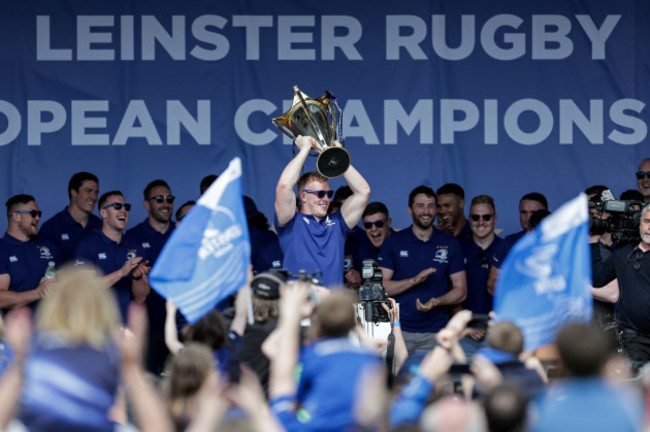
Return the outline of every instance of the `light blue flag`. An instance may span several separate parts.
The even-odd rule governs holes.
[[[250,242],[241,189],[241,160],[235,157],[230,163],[228,167],[201,197],[168,240],[149,275],[149,283],[160,295],[176,305],[190,323],[196,322],[216,306],[219,302],[238,290],[246,282],[248,265],[250,264]]]
[[[591,278],[591,263],[588,239],[588,205],[587,196],[582,193],[542,221],[534,231],[523,236],[515,245],[509,253],[500,272],[494,298],[494,310],[496,314],[496,321],[511,321],[520,327],[524,335],[525,350],[533,350],[554,341],[557,332],[561,326],[570,321],[578,321],[589,322],[592,314],[592,297],[590,292]]]

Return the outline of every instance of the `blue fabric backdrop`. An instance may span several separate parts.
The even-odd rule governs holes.
[[[485,193],[495,196],[500,227],[508,233],[518,230],[517,203],[522,194],[535,190],[546,193],[553,208],[593,183],[610,185],[616,195],[636,185],[633,173],[641,159],[650,155],[647,143],[650,2],[638,0],[493,1],[447,0],[432,2],[393,2],[307,1],[137,1],[26,0],[5,3],[0,18],[0,169],[3,173],[0,191],[2,201],[16,193],[34,193],[47,218],[67,204],[67,182],[73,171],[88,170],[99,175],[101,191],[120,189],[135,206],[129,226],[144,218],[141,191],[148,181],[164,177],[180,201],[197,198],[199,181],[205,174],[222,172],[233,157],[242,157],[243,189],[271,219],[275,182],[292,154],[292,147],[270,123],[288,107],[294,83],[312,97],[333,90],[343,109],[345,142],[355,165],[373,187],[372,199],[386,202],[399,229],[410,223],[406,208],[408,191],[423,182],[436,188],[447,181],[464,185],[468,198]]]

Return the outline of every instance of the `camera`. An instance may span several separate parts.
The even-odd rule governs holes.
[[[364,304],[365,321],[369,323],[390,322],[390,318],[387,311],[381,305],[385,304],[390,308],[391,304],[388,299],[388,295],[382,283],[383,277],[381,270],[377,267],[377,263],[371,259],[362,261],[362,270],[361,274],[363,281],[358,292],[359,302]]]
[[[590,234],[597,235],[605,233],[611,233],[613,243],[624,243],[635,242],[639,240],[639,229],[641,214],[641,209],[644,203],[615,200],[610,190],[604,190],[599,198],[593,196],[589,203],[589,208],[594,209],[599,213],[606,212],[610,214],[609,218],[604,220],[592,215],[590,217],[589,226]]]

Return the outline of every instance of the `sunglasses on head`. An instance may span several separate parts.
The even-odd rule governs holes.
[[[158,203],[163,203],[166,199],[167,203],[171,204],[175,201],[175,196],[170,195],[164,196],[166,195],[158,195],[147,198],[147,200],[154,200]]]
[[[485,214],[481,215],[477,214],[471,214],[470,216],[473,222],[478,222],[481,218],[486,222],[490,221],[493,215],[491,214]]]
[[[306,190],[302,190],[307,193],[311,193],[316,195],[321,199],[327,196],[328,198],[332,198],[334,191],[330,190],[317,190],[319,191],[311,190]]]
[[[42,211],[38,210],[16,210],[15,213],[24,214],[29,214],[32,218],[41,217],[42,213]]]
[[[131,207],[131,204],[127,203],[119,203],[118,202],[109,204],[103,206],[102,209],[108,209],[109,207],[113,207],[114,209],[118,211],[122,209],[123,206],[126,211],[130,211]]]
[[[646,178],[650,178],[650,171],[637,171],[636,174],[637,179],[642,180],[640,179]]]
[[[377,220],[379,221],[369,222],[364,222],[363,225],[365,229],[370,229],[374,226],[373,225],[377,227],[378,228],[383,228],[385,224],[385,220]]]

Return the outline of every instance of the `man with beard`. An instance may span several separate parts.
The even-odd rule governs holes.
[[[21,194],[13,196],[6,202],[8,222],[8,227],[5,236],[0,239],[0,308],[6,310],[13,307],[29,305],[34,307],[36,302],[46,294],[47,284],[43,277],[50,262],[59,264],[61,259],[57,247],[47,240],[36,239],[41,212],[33,196]]]
[[[311,150],[319,146],[313,137],[298,136],[294,142],[300,151],[287,165],[281,175],[276,188],[275,208],[276,218],[275,223],[284,257],[283,266],[294,274],[301,270],[311,274],[316,271],[322,271],[321,281],[325,287],[343,287],[344,243],[347,235],[360,219],[370,194],[370,187],[355,167],[349,166],[343,176],[353,193],[342,205],[340,211],[328,215],[328,208],[333,194],[328,179],[317,172],[308,172],[300,176],[300,172]],[[300,213],[296,213],[296,199],[293,190],[296,185],[300,202]]]
[[[142,255],[137,245],[128,241],[123,234],[127,224],[131,204],[127,204],[121,192],[112,191],[104,194],[100,197],[98,204],[100,215],[103,222],[101,230],[87,232],[82,239],[76,251],[75,265],[91,264],[99,268],[105,274],[104,279],[114,292],[122,315],[122,320],[126,322],[126,313],[131,299],[139,304],[144,302],[150,290],[146,276],[150,268],[147,261],[143,261]]]
[[[153,266],[167,240],[176,226],[170,221],[174,211],[173,205],[175,198],[171,193],[169,185],[163,180],[158,179],[148,183],[143,192],[143,205],[147,212],[147,219],[125,233],[125,239],[137,245],[144,259],[149,262],[148,266]],[[164,340],[164,326],[166,314],[165,300],[156,292],[152,290],[147,297],[146,304],[149,320],[149,327],[146,364],[147,370],[156,375],[162,372],[166,358],[169,353]]]
[[[632,368],[637,370],[646,363],[650,361],[650,313],[650,295],[648,288],[650,281],[650,204],[646,204],[642,210],[639,230],[641,239],[638,243],[628,243],[614,250],[612,254],[604,261],[600,272],[594,281],[594,287],[602,287],[616,278],[620,292],[617,329],[621,334],[621,339],[624,353],[629,358]]]
[[[436,196],[434,191],[426,186],[418,186],[410,193],[408,208],[413,220],[411,227],[394,233],[384,241],[377,261],[383,273],[383,282],[388,295],[399,303],[401,325],[409,354],[416,350],[431,350],[435,344],[435,334],[449,322],[449,312],[444,306],[456,305],[465,300],[467,289],[466,277],[462,250],[456,238],[432,226],[436,215]]]
[[[78,172],[71,177],[68,185],[69,205],[44,223],[39,232],[39,237],[50,241],[55,244],[61,253],[63,261],[66,262],[73,259],[78,245],[85,232],[91,230],[99,230],[103,226],[100,218],[93,214],[94,209],[98,199],[99,188],[98,179],[94,174],[87,172]]]

